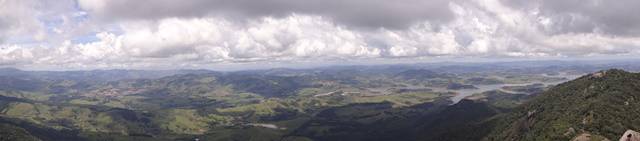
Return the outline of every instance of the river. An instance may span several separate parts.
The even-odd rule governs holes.
[[[551,76],[545,74],[541,74],[546,77],[550,77],[567,78],[563,81],[551,82],[531,82],[527,83],[509,84],[502,84],[480,85],[473,85],[479,89],[472,89],[454,90],[438,89],[434,89],[434,91],[445,92],[455,92],[456,94],[455,96],[451,97],[451,101],[455,102],[454,103],[454,104],[465,98],[474,94],[495,90],[499,90],[510,93],[519,93],[517,92],[510,91],[503,89],[502,88],[502,87],[507,86],[524,86],[534,84],[543,84],[545,88],[546,87],[552,85],[554,85],[569,81],[579,77],[583,75],[572,75],[564,73],[560,73],[559,75]]]

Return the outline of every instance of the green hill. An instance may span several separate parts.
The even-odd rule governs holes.
[[[581,134],[585,133],[594,136],[598,136],[605,137],[611,140],[615,140],[624,132],[628,129],[636,130],[640,128],[640,93],[640,73],[631,73],[620,70],[613,69],[599,72],[584,76],[572,81],[561,84],[545,92],[519,107],[512,112],[504,116],[499,125],[485,140],[534,140],[538,141],[551,140],[569,140]]]
[[[492,84],[494,79],[520,82],[520,79],[538,78],[532,76],[508,78],[499,75],[457,74],[436,73],[428,70],[399,70],[392,72],[369,76],[357,71],[299,74],[295,71],[277,72],[287,75],[268,75],[246,72],[221,74],[217,73],[184,74],[152,79],[134,79],[88,83],[82,81],[66,80],[33,79],[28,77],[0,76],[0,140],[192,140],[196,138],[206,140],[399,140],[407,141],[430,140],[446,141],[453,140],[570,140],[579,136],[615,140],[627,129],[640,130],[640,113],[640,74],[616,70],[602,71],[551,87],[537,83],[523,86],[509,86],[474,94],[454,104],[450,101],[452,92],[435,92],[424,86],[446,89],[449,85]]]
[[[30,141],[39,141],[41,140],[36,137],[35,137],[28,132],[24,129],[23,128],[8,124],[2,123],[0,123],[0,141],[13,141],[17,140]]]

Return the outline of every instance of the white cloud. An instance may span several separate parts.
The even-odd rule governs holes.
[[[15,36],[26,36],[30,38],[40,39],[44,38],[43,27],[40,23],[36,17],[37,11],[34,10],[34,8],[40,5],[39,1],[35,0],[0,0],[0,44],[2,41]]]
[[[128,64],[137,66],[144,65],[166,64],[170,65],[230,62],[277,61],[292,61],[300,59],[310,59],[331,60],[338,59],[371,58],[380,56],[381,49],[368,47],[359,33],[345,29],[317,16],[310,16],[295,15],[285,18],[277,19],[268,17],[251,22],[246,25],[238,25],[219,18],[198,18],[184,19],[174,18],[164,19],[157,22],[131,22],[121,24],[122,35],[105,32],[97,34],[98,41],[82,44],[73,44],[68,41],[57,47],[38,47],[28,48],[13,46],[9,49],[3,49],[2,55],[13,56],[4,58],[2,62],[13,62],[26,56],[17,55],[16,51],[34,53],[42,58],[29,62],[22,62],[32,65],[59,65],[81,67],[90,67],[95,63],[107,65],[115,65]]]
[[[630,55],[640,53],[640,38],[636,36],[615,36],[596,32],[586,33],[550,33],[549,29],[555,20],[542,15],[535,9],[519,9],[505,5],[497,0],[474,0],[470,1],[452,1],[448,7],[456,18],[445,24],[428,21],[419,22],[405,29],[388,29],[382,28],[371,30],[353,28],[336,22],[331,18],[315,15],[297,14],[281,17],[261,17],[242,22],[216,16],[190,17],[172,17],[153,20],[141,20],[123,21],[110,25],[102,25],[87,21],[75,22],[71,21],[68,25],[86,25],[83,30],[92,31],[102,31],[95,34],[95,41],[85,42],[72,42],[70,38],[78,37],[78,34],[62,34],[77,30],[66,26],[60,26],[59,33],[46,35],[68,36],[58,43],[52,43],[36,46],[30,46],[19,44],[0,44],[0,65],[15,66],[61,68],[163,68],[192,67],[199,68],[217,64],[288,62],[309,62],[393,59],[397,58],[462,57],[493,58],[536,57],[583,57],[603,55]],[[70,16],[85,16],[86,12],[70,12]],[[88,6],[100,7],[99,3]],[[6,31],[0,35],[10,35]]]
[[[363,42],[359,34],[345,29],[321,18],[316,16],[305,16],[293,15],[283,19],[265,18],[251,22],[246,25],[238,25],[219,18],[202,18],[182,19],[174,18],[164,19],[157,22],[139,22],[122,25],[124,33],[122,37],[123,46],[128,55],[135,57],[170,58],[176,55],[184,55],[191,54],[198,58],[207,59],[229,61],[278,59],[289,59],[315,57],[337,58],[346,57],[376,57],[380,49],[367,48],[366,42]]]

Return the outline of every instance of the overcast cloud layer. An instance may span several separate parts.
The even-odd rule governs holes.
[[[215,66],[234,64],[255,64],[293,62],[335,62],[375,60],[381,62],[402,59],[430,61],[436,58],[488,58],[499,59],[522,58],[558,58],[632,56],[640,55],[640,2],[633,0],[606,1],[600,0],[409,0],[194,0],[186,1],[172,0],[0,0],[0,66],[28,68],[65,69],[152,68],[211,68]]]

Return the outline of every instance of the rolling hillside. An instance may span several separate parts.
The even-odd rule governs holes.
[[[627,129],[636,130],[640,129],[640,85],[640,74],[627,72],[622,70],[613,69],[594,73],[581,77],[577,79],[557,86],[536,97],[529,102],[522,105],[512,112],[504,116],[501,125],[494,130],[486,139],[491,140],[568,140],[582,134],[589,134],[594,138],[606,138],[610,140],[617,140]]]

